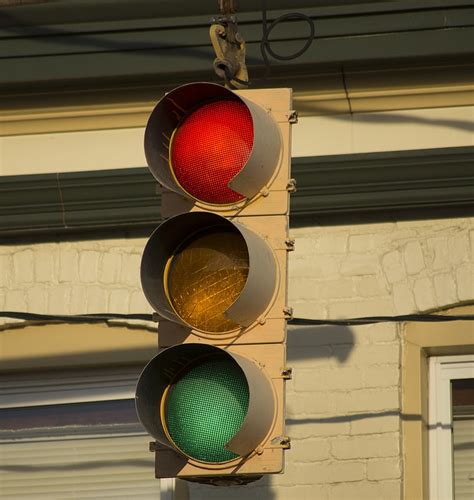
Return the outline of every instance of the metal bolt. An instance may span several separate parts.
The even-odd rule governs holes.
[[[297,186],[296,180],[293,178],[291,178],[288,182],[286,188],[290,194],[296,192],[297,188],[296,186]]]
[[[284,449],[289,449],[291,440],[290,437],[286,436],[278,436],[274,438],[271,440],[272,445],[278,445],[282,447]]]
[[[291,447],[291,439],[287,436],[286,436],[281,439],[280,444],[281,445],[283,449],[290,449]]]
[[[284,307],[283,311],[285,318],[286,319],[288,320],[293,318],[293,308],[288,306],[287,306],[285,307]]]
[[[295,247],[295,240],[293,239],[286,239],[285,242],[286,247],[287,251],[294,251]]]
[[[294,124],[298,123],[298,112],[294,110],[292,110],[288,115],[288,119],[289,123]]]

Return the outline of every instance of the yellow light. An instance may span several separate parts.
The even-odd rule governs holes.
[[[188,240],[176,251],[169,264],[166,281],[169,298],[176,312],[183,320],[196,329],[208,332],[225,332],[237,329],[239,325],[225,316],[224,312],[234,303],[242,291],[247,279],[249,268],[249,261],[246,243],[241,235],[226,228],[214,228],[203,233],[199,233]]]

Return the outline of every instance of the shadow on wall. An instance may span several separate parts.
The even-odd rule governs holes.
[[[189,499],[210,500],[241,500],[245,499],[254,500],[273,500],[277,497],[273,489],[272,475],[268,475],[257,481],[244,486],[229,486],[225,487],[201,485],[193,483],[188,483],[189,493]]]
[[[454,119],[433,119],[404,114],[387,113],[387,114],[369,114],[359,117],[358,120],[362,123],[382,124],[391,123],[405,123],[409,122],[449,128],[464,130],[470,132],[474,131],[474,123],[470,121]]]
[[[349,327],[343,326],[336,326],[324,325],[326,326],[289,327],[287,345],[287,359],[289,364],[294,361],[300,361],[308,359],[331,358],[335,358],[339,363],[343,363],[349,358],[355,343],[355,337],[353,332]]]
[[[348,360],[355,345],[355,336],[351,328],[344,326],[314,326],[308,327],[289,328],[287,344],[288,348],[287,357],[289,367],[294,362],[299,362],[311,359],[315,360],[323,358],[329,359],[334,358],[341,366]],[[420,414],[407,414],[395,409],[377,412],[365,412],[353,414],[308,418],[286,418],[286,424],[291,425],[342,423],[392,416],[396,416],[405,421],[418,421],[422,418]]]
[[[404,124],[412,123],[449,128],[470,132],[474,131],[474,123],[468,120],[450,119],[432,119],[425,117],[410,115],[406,111],[402,113],[398,112],[388,113],[390,112],[374,112],[356,113],[355,115],[343,114],[335,114],[331,115],[331,119],[342,121],[351,121],[354,119],[360,124]],[[298,112],[310,114],[315,111],[310,104],[305,104],[300,102],[298,105]]]
[[[314,418],[290,418],[286,419],[286,425],[315,424],[340,423],[356,421],[389,416],[396,416],[405,421],[418,421],[422,418],[420,414],[406,414],[396,410],[386,410],[388,411],[374,412],[367,412],[348,415]],[[429,426],[430,429],[432,426]]]

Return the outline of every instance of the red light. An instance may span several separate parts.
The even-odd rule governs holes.
[[[186,116],[175,132],[171,144],[170,159],[172,168],[177,180],[183,189],[196,199],[213,204],[228,204],[244,199],[244,196],[229,188],[228,184],[232,179],[246,164],[250,155],[253,144],[253,124],[251,115],[246,105],[239,101],[231,100],[222,100],[206,104]]]

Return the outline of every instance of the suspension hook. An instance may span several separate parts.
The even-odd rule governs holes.
[[[246,49],[245,42],[238,31],[237,20],[235,14],[238,9],[238,0],[219,0],[219,7],[221,15],[213,19],[210,28],[210,38],[216,57],[213,64],[216,75],[220,78],[224,79],[228,88],[244,88],[249,85],[248,76],[245,60]]]

